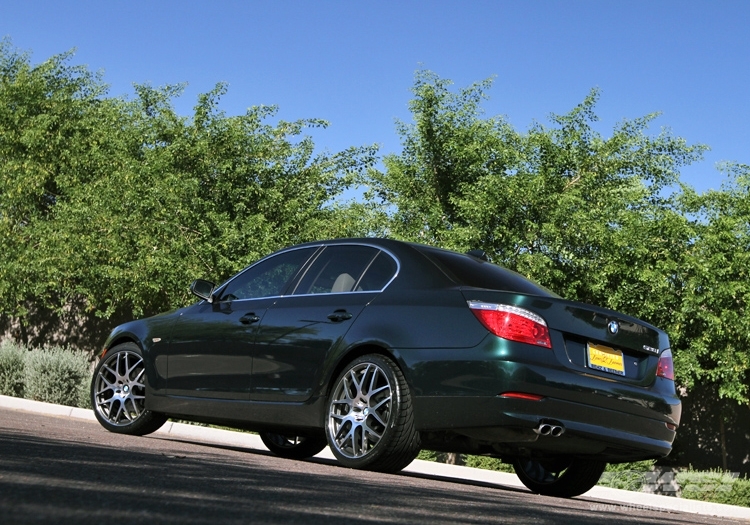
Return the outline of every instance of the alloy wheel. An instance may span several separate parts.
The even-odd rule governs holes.
[[[376,447],[384,435],[390,422],[393,396],[393,388],[388,376],[382,368],[372,362],[364,362],[351,367],[335,387],[329,406],[329,430],[333,440],[333,444],[339,453],[345,457],[353,459],[366,457]]]
[[[94,396],[95,408],[99,415],[113,426],[121,426],[130,425],[140,417],[145,411],[145,386],[144,381],[145,369],[143,358],[135,352],[129,351],[119,351],[105,357],[105,361],[98,369],[94,384]]]

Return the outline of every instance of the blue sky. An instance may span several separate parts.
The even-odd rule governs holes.
[[[32,63],[39,63],[52,55],[77,48],[72,63],[103,71],[112,96],[133,95],[132,83],[149,83],[155,86],[188,82],[188,89],[175,105],[180,114],[189,115],[198,95],[223,80],[230,87],[220,106],[227,114],[239,114],[255,104],[279,105],[281,119],[324,118],[332,123],[327,130],[313,133],[318,148],[336,152],[349,146],[379,143],[383,154],[401,150],[394,119],[411,120],[407,107],[415,70],[425,67],[461,87],[493,76],[496,80],[484,107],[488,116],[504,114],[519,131],[536,121],[547,124],[549,114],[569,112],[594,87],[601,89],[598,130],[607,137],[618,121],[661,111],[650,131],[655,135],[663,126],[690,142],[710,145],[704,161],[683,171],[683,181],[701,191],[719,187],[724,180],[714,165],[722,159],[750,163],[750,1],[633,0],[447,1],[220,1],[103,1],[2,0],[0,7],[0,37],[9,36],[16,47],[32,53]]]

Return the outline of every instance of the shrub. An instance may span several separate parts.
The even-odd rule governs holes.
[[[84,352],[76,352],[68,348],[56,347],[46,347],[28,353],[26,358],[25,389],[25,397],[34,400],[87,408],[91,405],[88,398],[88,388],[91,375],[87,357]]]
[[[676,476],[681,489],[681,496],[686,499],[750,507],[750,481],[746,478],[736,478],[732,473],[724,472],[719,470],[703,472],[689,470],[680,472]]]
[[[23,397],[25,380],[24,376],[25,364],[25,357],[27,350],[23,347],[9,340],[4,340],[0,345],[0,395],[4,395],[18,397]]]
[[[439,453],[434,451],[423,449],[419,453],[416,459],[428,461],[432,461],[436,462],[438,459]]]
[[[606,469],[599,480],[598,485],[614,488],[633,491],[641,491],[643,486],[646,482],[646,474],[652,471],[654,466],[655,460],[648,460],[644,461],[613,464],[608,464]]]
[[[509,473],[513,473],[515,472],[512,465],[503,462],[499,459],[486,456],[466,455],[465,458],[465,465],[469,467],[491,470]]]

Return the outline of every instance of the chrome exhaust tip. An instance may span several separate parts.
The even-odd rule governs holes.
[[[550,435],[553,429],[552,425],[545,423],[541,423],[538,427],[534,429],[534,432],[538,434],[543,436]]]
[[[559,437],[566,431],[563,425],[556,422],[552,422],[540,421],[539,425],[532,430],[537,434],[543,436]]]
[[[550,434],[553,437],[558,437],[562,435],[565,431],[565,429],[563,426],[559,426],[553,425]]]

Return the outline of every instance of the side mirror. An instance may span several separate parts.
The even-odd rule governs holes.
[[[201,279],[197,279],[191,284],[190,288],[190,292],[200,298],[210,303],[214,302],[212,294],[214,290],[215,285],[211,282],[206,280]]]

